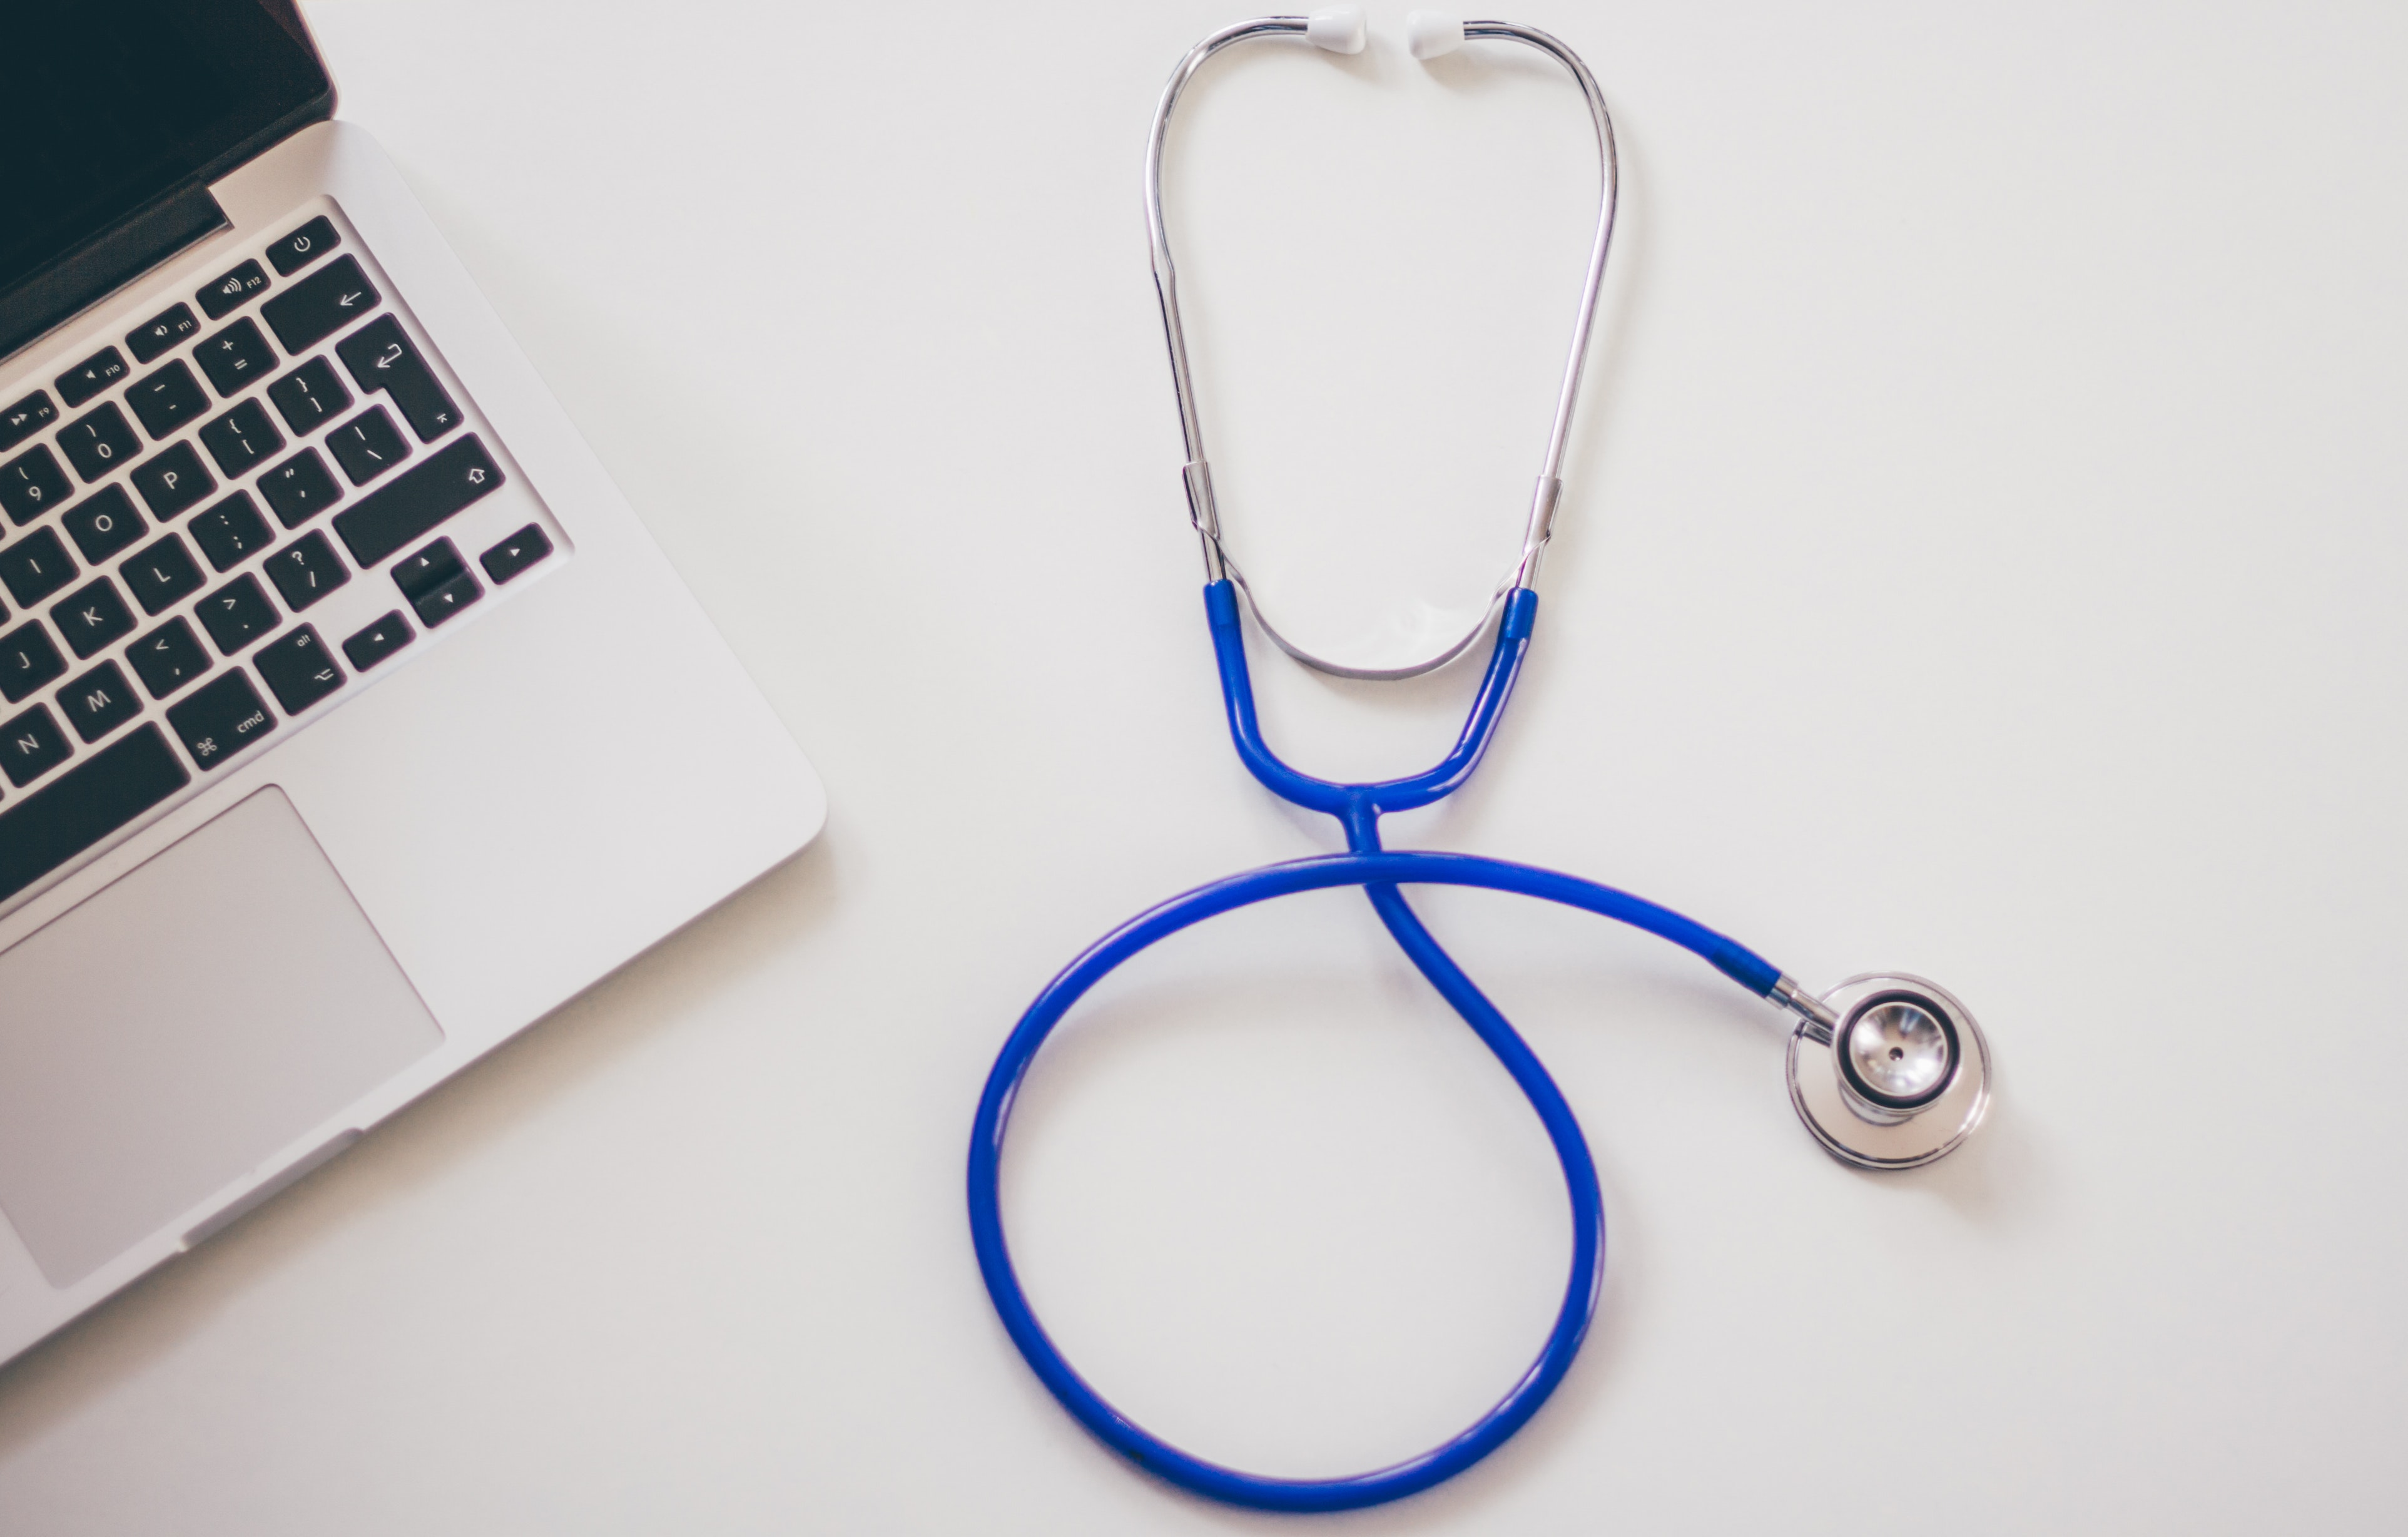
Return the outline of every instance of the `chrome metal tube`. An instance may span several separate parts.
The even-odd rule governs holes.
[[[1839,1025],[1839,1016],[1818,998],[1807,992],[1790,977],[1784,975],[1775,984],[1768,997],[1774,1002],[1800,1016],[1799,1031],[1820,1045],[1830,1045]]]
[[[1614,227],[1618,200],[1618,155],[1610,114],[1597,82],[1576,52],[1547,33],[1503,21],[1465,22],[1466,39],[1506,40],[1530,46],[1560,63],[1579,85],[1590,113],[1600,159],[1600,209],[1548,442],[1516,563],[1498,586],[1487,610],[1468,633],[1433,656],[1396,668],[1362,668],[1330,661],[1292,644],[1268,622],[1227,550],[1218,517],[1180,309],[1176,268],[1163,208],[1160,175],[1169,124],[1182,94],[1204,64],[1226,48],[1255,37],[1304,36],[1308,23],[1304,17],[1280,15],[1239,22],[1211,33],[1191,49],[1174,71],[1159,101],[1148,140],[1144,189],[1152,262],[1186,456],[1182,478],[1191,518],[1201,539],[1209,581],[1232,580],[1244,593],[1265,632],[1288,654],[1317,669],[1345,677],[1398,680],[1432,670],[1459,655],[1476,640],[1506,592],[1534,585],[1561,494],[1560,473]]]

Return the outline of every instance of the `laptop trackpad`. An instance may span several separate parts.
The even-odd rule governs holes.
[[[442,1033],[281,790],[256,793],[0,955],[0,1206],[53,1286],[72,1285],[228,1183],[258,1171],[259,1165],[440,1043]]]

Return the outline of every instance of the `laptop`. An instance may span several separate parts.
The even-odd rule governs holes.
[[[334,117],[335,88],[290,0],[0,0],[0,1360],[13,1356],[152,1268],[197,1244],[353,1143],[367,1128],[809,843],[824,819],[820,782],[370,136]]]

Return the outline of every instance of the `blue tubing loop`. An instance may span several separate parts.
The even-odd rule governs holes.
[[[1536,614],[1536,594],[1520,588],[1509,596],[1490,662],[1461,737],[1443,761],[1422,775],[1375,783],[1343,784],[1305,776],[1278,760],[1258,733],[1233,587],[1222,581],[1205,590],[1232,735],[1246,767],[1281,797],[1339,818],[1351,852],[1275,864],[1204,884],[1133,918],[1094,944],[1044,987],[1015,1026],[987,1078],[974,1124],[967,1182],[971,1230],[980,1269],[1002,1323],[1033,1371],[1066,1409],[1098,1439],[1145,1470],[1197,1494],[1232,1504],[1284,1512],[1328,1512],[1379,1504],[1428,1489],[1475,1464],[1523,1428],[1561,1381],[1585,1337],[1602,1279],[1603,1212],[1594,1163],[1572,1111],[1528,1045],[1424,927],[1398,888],[1408,883],[1449,884],[1518,893],[1599,913],[1687,948],[1755,994],[1770,994],[1781,970],[1742,945],[1682,915],[1628,893],[1565,874],[1478,855],[1381,849],[1377,817],[1440,799],[1467,781],[1489,743],[1526,652]],[[1346,885],[1361,886],[1396,943],[1502,1064],[1541,1118],[1563,1171],[1574,1227],[1571,1266],[1561,1306],[1540,1354],[1504,1396],[1468,1429],[1434,1449],[1375,1472],[1329,1479],[1266,1478],[1208,1461],[1164,1443],[1117,1411],[1068,1365],[1035,1316],[1012,1268],[999,1211],[999,1162],[1018,1085],[1051,1033],[1076,1001],[1114,969],[1159,941],[1216,915],[1275,898]]]

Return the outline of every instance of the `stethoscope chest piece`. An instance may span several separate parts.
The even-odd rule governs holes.
[[[1868,1169],[1900,1170],[1929,1163],[1956,1149],[1978,1127],[1989,1104],[1990,1060],[1986,1042],[1971,1015],[1955,997],[1929,981],[1901,973],[1853,976],[1821,996],[1837,1024],[1827,1027],[1803,1020],[1790,1039],[1787,1055],[1790,1098],[1804,1126],[1829,1153],[1848,1163]]]

